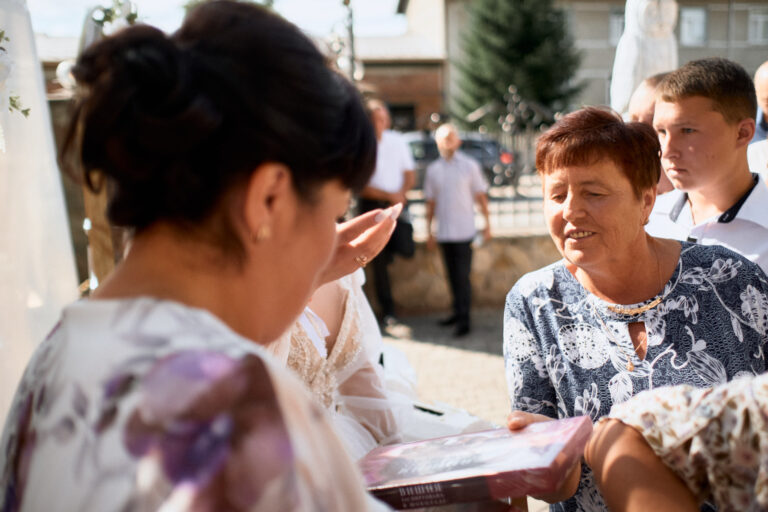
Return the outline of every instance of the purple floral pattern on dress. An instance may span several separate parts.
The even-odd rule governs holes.
[[[272,378],[278,378],[282,390],[289,389],[285,376],[275,376],[254,343],[235,334],[209,313],[169,302],[143,298],[123,301],[87,301],[67,307],[61,323],[38,348],[21,380],[0,441],[0,512],[61,509],[89,512],[166,509],[195,511],[240,510],[332,510],[337,503],[360,503],[362,492],[352,498],[328,492],[327,477],[309,480],[305,471],[323,452],[310,445],[293,446]],[[323,414],[304,397],[291,395],[292,419],[307,418],[320,432],[331,432]],[[351,461],[342,463],[341,479],[356,475]]]
[[[248,355],[239,360],[211,351],[187,351],[172,354],[158,361],[145,377],[139,390],[139,404],[129,418],[124,431],[124,442],[130,454],[138,458],[148,458],[161,467],[164,475],[173,486],[192,496],[190,510],[246,510],[259,500],[260,492],[277,475],[291,475],[293,455],[291,445],[267,374],[261,359]]]

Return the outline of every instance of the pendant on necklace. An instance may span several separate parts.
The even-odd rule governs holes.
[[[631,360],[628,357],[626,367],[628,371],[632,372],[633,371],[635,367]]]

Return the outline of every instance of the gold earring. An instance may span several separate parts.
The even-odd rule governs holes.
[[[271,230],[268,224],[262,224],[258,229],[255,235],[252,235],[252,239],[256,242],[261,242],[266,240],[271,237]]]

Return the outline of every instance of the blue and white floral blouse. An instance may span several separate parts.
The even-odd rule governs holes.
[[[388,509],[365,494],[362,477],[331,428],[321,406],[313,403],[297,379],[275,364],[257,344],[238,335],[208,312],[168,301],[142,299],[81,301],[66,308],[59,324],[37,350],[24,375],[5,426],[0,447],[0,511],[70,511],[89,512],[170,510],[199,511],[244,510],[251,511],[377,510]]]
[[[504,324],[504,351],[506,374],[512,409],[558,417],[588,415],[595,421],[609,412],[613,404],[620,403],[641,391],[676,384],[711,387],[744,375],[758,375],[766,370],[765,347],[768,340],[768,278],[758,266],[738,254],[719,246],[703,246],[683,242],[677,267],[663,291],[660,305],[632,317],[612,312],[607,303],[588,292],[567,269],[563,260],[523,276],[508,293]],[[585,467],[577,494],[571,500],[551,506],[552,510],[575,511],[600,511],[607,510],[592,480],[591,472]],[[645,322],[648,339],[646,359],[638,359],[629,336],[628,323]],[[652,301],[629,306],[635,309]]]

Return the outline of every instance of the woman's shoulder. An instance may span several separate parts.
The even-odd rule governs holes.
[[[507,296],[507,302],[514,300],[525,300],[535,293],[539,294],[550,295],[556,287],[555,285],[568,276],[564,274],[568,272],[565,267],[564,260],[560,260],[551,264],[536,270],[524,274],[513,286]]]
[[[739,275],[743,278],[757,278],[765,282],[767,278],[760,266],[742,255],[726,247],[719,245],[704,245],[681,241],[680,261],[684,269],[692,267],[700,267],[710,274],[727,275],[731,278]]]

